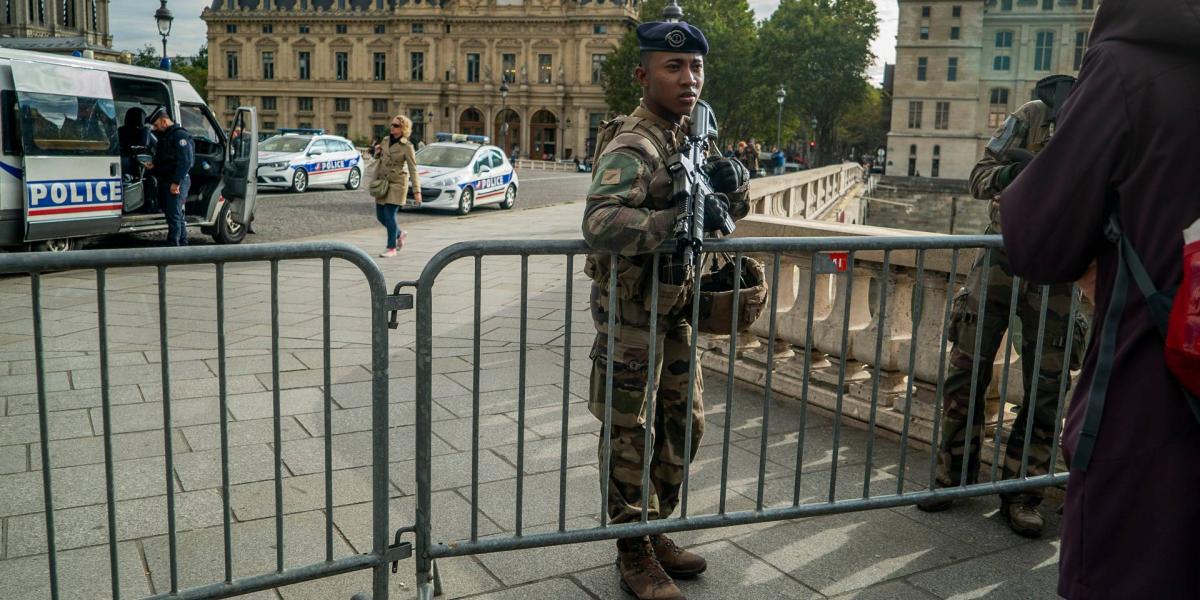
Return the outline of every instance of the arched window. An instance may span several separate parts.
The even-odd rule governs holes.
[[[458,129],[460,133],[464,133],[470,135],[485,135],[484,128],[484,119],[482,113],[476,109],[469,108],[460,115]]]
[[[557,142],[559,127],[557,117],[551,112],[547,110],[539,110],[530,118],[530,138],[533,146],[530,150],[530,158],[537,160],[554,160],[557,155]]]

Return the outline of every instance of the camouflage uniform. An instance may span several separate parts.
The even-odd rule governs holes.
[[[973,364],[979,364],[966,484],[977,482],[986,393],[993,375],[993,365],[1007,329],[1012,297],[1013,274],[1006,254],[1002,248],[988,253],[979,253],[966,286],[955,298],[949,336],[954,345],[950,353],[949,368],[944,387],[943,412],[938,457],[938,483],[942,486],[959,486],[970,403]],[[1071,367],[1077,369],[1084,350],[1087,327],[1082,306],[1073,327],[1070,321],[1072,284],[1049,285],[1041,365],[1035,364],[1037,336],[1042,302],[1042,286],[1020,282],[1016,299],[1016,315],[1022,324],[1021,349],[1024,401],[1010,431],[1003,461],[1003,479],[1019,478],[1028,418],[1034,418],[1027,470],[1029,477],[1048,473],[1067,335],[1073,335]],[[1047,105],[1037,100],[1022,105],[1010,118],[1016,124],[1014,135],[1005,140],[1003,124],[970,175],[971,193],[977,198],[991,201],[990,224],[984,233],[1001,234],[999,193],[1007,183],[1000,172],[1010,163],[1000,156],[1013,147],[1037,153],[1049,139],[1053,125],[1047,121]],[[1042,501],[1041,489],[1002,496],[1005,502],[1036,506]],[[983,274],[987,273],[986,304],[981,309]],[[996,142],[1008,142],[997,151]],[[979,356],[973,355],[978,341]],[[1036,398],[1030,407],[1035,385]],[[982,329],[977,327],[982,312]],[[1036,384],[1030,380],[1037,371]]]
[[[661,255],[655,358],[649,358],[653,250],[671,238],[677,213],[670,197],[673,184],[664,164],[686,134],[686,125],[672,124],[641,106],[630,115],[606,124],[601,134],[583,220],[583,236],[597,253],[589,256],[584,270],[592,280],[591,311],[598,332],[591,353],[593,364],[590,380],[589,410],[603,421],[605,410],[609,310],[615,310],[610,481],[608,492],[610,521],[617,523],[640,519],[646,421],[651,420],[653,437],[648,514],[651,520],[669,516],[677,505],[686,466],[683,459],[687,421],[692,421],[692,457],[697,450],[704,431],[701,370],[695,370],[693,405],[688,405],[691,329],[684,316],[690,316],[692,281],[682,278],[675,256]],[[730,213],[736,220],[749,213],[745,188],[728,195]],[[655,414],[647,416],[648,371],[655,368]],[[609,298],[610,275],[615,271],[617,278],[617,299]],[[615,270],[610,264],[611,251],[619,254]],[[708,155],[720,156],[714,146]]]

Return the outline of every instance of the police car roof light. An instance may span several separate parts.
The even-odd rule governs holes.
[[[438,142],[473,143],[483,145],[491,143],[489,136],[444,132],[437,132],[434,139]]]

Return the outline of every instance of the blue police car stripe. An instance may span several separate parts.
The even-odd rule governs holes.
[[[24,175],[23,170],[8,164],[0,162],[0,169],[18,179],[23,179]]]

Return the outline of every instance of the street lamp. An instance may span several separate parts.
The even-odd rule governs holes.
[[[818,119],[814,116],[811,120],[811,126],[812,134],[810,137],[810,167],[814,166],[814,162],[816,158],[815,145],[817,134],[818,124]]]
[[[155,18],[160,36],[162,37],[163,51],[163,60],[162,65],[165,70],[170,70],[170,65],[167,55],[167,38],[170,34],[174,18],[171,12],[166,5],[168,0],[160,0],[161,5],[155,12]]]
[[[506,104],[509,88],[505,79],[506,75],[502,74],[502,81],[499,87],[499,90],[502,97],[502,108],[501,115],[502,121],[500,129],[500,134],[501,140],[498,140],[502,148],[507,145],[508,124],[507,111],[507,106]]]
[[[787,94],[785,88],[781,85],[778,90],[776,96],[778,106],[777,119],[777,133],[776,148],[781,149],[781,127],[782,107]]]

